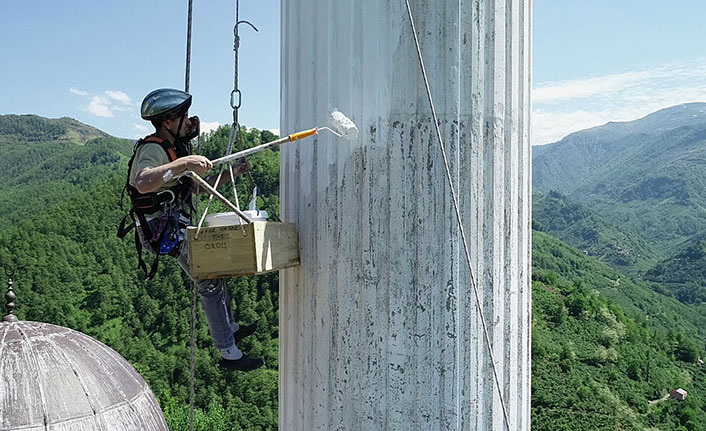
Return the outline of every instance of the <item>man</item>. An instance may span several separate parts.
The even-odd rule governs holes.
[[[155,133],[138,141],[132,158],[129,163],[127,190],[132,202],[130,214],[137,228],[135,240],[138,251],[140,267],[147,272],[141,253],[142,246],[155,255],[155,260],[146,279],[151,279],[156,271],[159,255],[170,255],[176,257],[183,271],[189,276],[189,271],[185,229],[190,220],[185,213],[189,210],[191,196],[194,191],[191,181],[184,177],[174,178],[188,169],[200,175],[206,173],[212,166],[211,162],[203,156],[191,154],[189,141],[199,133],[198,117],[188,118],[188,110],[191,104],[191,95],[182,91],[173,89],[157,89],[146,96],[141,107],[141,116],[155,127]],[[253,333],[257,326],[257,322],[241,327],[234,321],[231,302],[227,287],[226,279],[202,280],[191,278],[197,285],[215,347],[221,350],[220,368],[231,370],[251,371],[263,366],[263,359],[246,357],[238,348],[236,342]],[[250,166],[245,162],[234,169],[234,174],[238,175],[248,170]],[[124,219],[117,235],[124,236],[130,228],[124,229]],[[206,179],[213,186],[216,180],[215,176]],[[226,175],[221,182],[226,182]]]

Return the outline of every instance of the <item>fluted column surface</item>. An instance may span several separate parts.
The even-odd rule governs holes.
[[[505,424],[452,202],[404,1],[282,1],[281,134],[326,124],[328,112],[335,107],[348,115],[361,129],[358,139],[349,143],[323,131],[314,138],[281,147],[281,218],[298,224],[302,265],[280,273],[280,430],[529,430],[531,297],[530,281],[531,191],[529,124],[531,0],[411,1],[453,179],[460,201],[461,216],[468,240],[474,274],[489,331],[499,379],[511,423]]]

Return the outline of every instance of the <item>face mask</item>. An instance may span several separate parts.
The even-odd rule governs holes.
[[[200,120],[196,115],[187,119],[185,130],[185,136],[181,137],[167,129],[168,132],[174,140],[174,144],[176,151],[177,157],[183,157],[191,154],[193,150],[189,142],[200,134]],[[179,123],[177,130],[181,130],[184,121],[184,117],[182,117]]]
[[[188,141],[197,137],[200,135],[200,121],[198,116],[191,116],[188,120],[186,127],[185,137],[181,139]]]

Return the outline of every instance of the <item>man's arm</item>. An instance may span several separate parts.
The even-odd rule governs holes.
[[[189,155],[160,166],[142,169],[138,174],[135,180],[137,191],[143,194],[156,191],[175,176],[187,170],[195,171],[198,174],[202,174],[210,169],[212,166],[211,162],[205,157],[198,155]]]

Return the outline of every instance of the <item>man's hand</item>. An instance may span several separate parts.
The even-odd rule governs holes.
[[[190,155],[183,157],[179,159],[183,161],[186,170],[190,170],[200,175],[211,169],[212,165],[211,161],[204,156],[196,155]]]

